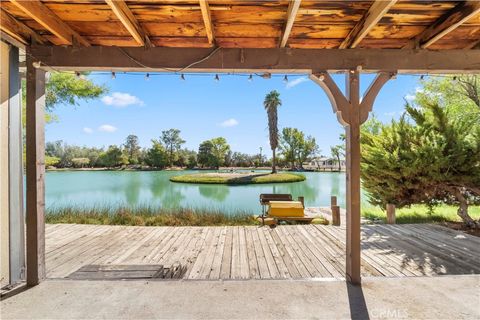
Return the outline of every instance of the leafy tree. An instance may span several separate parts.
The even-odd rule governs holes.
[[[162,131],[162,134],[161,139],[163,142],[168,153],[169,154],[168,161],[169,166],[172,166],[174,162],[175,158],[175,154],[181,147],[181,145],[185,143],[185,139],[184,141],[180,136],[181,131],[177,129],[170,129],[168,130]]]
[[[197,161],[197,157],[195,153],[193,153],[188,156],[187,168],[190,169],[192,169],[196,167],[198,162]]]
[[[418,91],[415,105],[406,104],[406,114],[397,121],[393,121],[387,125],[379,124],[375,118],[362,128],[362,179],[364,188],[370,193],[369,201],[374,204],[383,206],[387,203],[393,203],[400,207],[416,203],[433,204],[437,202],[453,202],[459,205],[458,214],[468,226],[480,225],[478,221],[474,221],[468,214],[468,202],[480,198],[480,112],[474,103],[465,101],[465,109],[460,107],[461,102],[455,95],[451,95],[452,89],[429,87],[430,83],[422,89]],[[437,92],[430,92],[431,88],[436,88]],[[449,86],[458,86],[452,81]]]
[[[138,137],[136,135],[130,134],[132,135],[128,135],[125,141],[124,145],[124,149],[126,153],[129,164],[138,164],[140,161],[141,152],[141,148],[138,141]]]
[[[286,162],[290,163],[291,168],[294,169],[297,161],[298,155],[302,146],[304,138],[304,134],[299,130],[295,128],[283,128],[282,133],[279,140],[280,142],[280,149],[284,158]]]
[[[110,145],[108,149],[100,155],[100,163],[105,166],[108,167],[115,167],[120,166],[126,164],[128,162],[122,151],[118,146],[114,145]]]
[[[340,145],[334,145],[336,146],[331,146],[331,155],[337,159],[338,167],[338,171],[341,171],[341,156],[344,156],[344,149],[341,148],[344,146]]]
[[[60,158],[52,156],[45,156],[45,166],[48,167],[54,167],[60,162]]]
[[[77,77],[74,73],[60,72],[52,72],[49,77],[45,87],[46,119],[47,123],[56,119],[54,112],[55,107],[61,104],[75,106],[79,105],[80,100],[86,101],[98,98],[109,91],[105,85],[98,85],[86,77],[89,73],[83,73],[81,77]],[[26,98],[26,83],[23,79],[22,90],[23,112],[23,116],[25,116]],[[25,125],[25,118],[23,122]]]
[[[298,159],[300,167],[301,168],[303,168],[303,163],[307,161],[313,156],[319,152],[320,152],[319,148],[314,137],[310,136],[307,136],[307,137],[303,139],[303,142],[298,155]]]
[[[309,159],[312,155],[317,154],[319,150],[315,140],[311,135],[305,138],[305,134],[301,131],[295,128],[284,128],[280,137],[280,149],[285,160],[290,164],[292,169],[294,169],[297,163],[300,168],[303,168],[303,163]]]
[[[280,99],[280,94],[275,90],[267,94],[264,100],[263,104],[268,116],[269,137],[272,154],[272,173],[277,173],[276,166],[276,150],[278,146],[278,113],[277,115],[278,108],[282,103]]]
[[[199,145],[199,149],[197,157],[198,164],[202,166],[203,167],[209,167],[213,166],[214,161],[213,150],[213,144],[211,140],[207,140],[203,142]]]
[[[163,145],[157,140],[152,140],[152,146],[151,148],[147,150],[145,157],[145,161],[149,166],[157,168],[164,168],[168,163],[168,156],[166,151]]]
[[[210,140],[204,141],[200,144],[197,159],[198,163],[203,167],[209,167],[218,168],[224,165],[227,155],[230,150],[230,146],[228,145],[226,139],[222,137],[218,137]]]
[[[72,166],[76,168],[83,168],[89,166],[90,162],[89,158],[73,158],[72,161]]]
[[[225,138],[221,137],[219,137],[211,139],[212,145],[212,152],[214,159],[214,167],[219,168],[219,167],[224,165],[225,163],[225,159],[227,155],[230,150],[230,147],[227,142]]]
[[[480,110],[480,75],[453,75],[446,77],[431,77],[421,82],[422,88],[416,91],[414,102],[419,105],[422,105],[434,102],[443,107],[448,107],[450,110],[455,109],[456,113],[468,114]]]

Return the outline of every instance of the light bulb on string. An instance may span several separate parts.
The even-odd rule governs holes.
[[[112,71],[111,74],[111,79],[116,79],[116,75],[114,71]]]
[[[145,81],[146,79],[148,81],[150,76],[149,73],[146,73],[145,77]]]
[[[216,74],[214,80],[218,82],[220,81],[218,74]]]
[[[182,73],[180,77],[181,80],[185,81],[185,77],[183,73]]]
[[[253,77],[251,73],[248,78],[248,81],[251,82],[253,81]]]
[[[283,79],[284,84],[285,83],[288,83],[288,78],[286,74]]]

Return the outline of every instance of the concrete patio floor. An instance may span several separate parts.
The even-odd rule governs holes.
[[[343,281],[281,280],[208,281],[194,280],[166,281],[95,281],[47,280],[38,286],[1,301],[1,319],[152,319],[156,318],[197,319],[249,319],[253,318],[262,319],[310,318],[331,319],[393,319],[480,319],[480,276],[476,275],[454,276],[398,278],[364,278],[362,287],[349,286]]]

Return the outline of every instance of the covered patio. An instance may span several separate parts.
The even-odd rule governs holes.
[[[442,238],[432,237],[437,227],[412,226],[364,227],[363,252],[360,219],[360,125],[366,121],[381,87],[398,73],[422,75],[453,73],[478,73],[480,69],[480,1],[359,1],[351,2],[329,1],[234,1],[230,0],[170,1],[10,1],[1,1],[2,82],[8,84],[9,91],[2,99],[10,112],[9,127],[2,126],[2,137],[10,147],[2,159],[2,178],[10,195],[2,199],[2,238],[2,257],[7,257],[7,277],[9,284],[24,278],[29,286],[35,286],[48,277],[66,277],[78,266],[98,261],[81,250],[89,239],[98,247],[93,253],[100,261],[125,263],[144,246],[180,259],[188,257],[163,245],[162,235],[173,234],[189,243],[209,237],[220,241],[206,246],[194,261],[208,260],[220,279],[224,259],[214,253],[236,234],[226,228],[206,228],[199,238],[194,236],[199,229],[187,228],[176,234],[178,228],[123,231],[123,227],[108,227],[120,243],[131,236],[144,234],[129,246],[108,253],[108,241],[95,242],[95,233],[107,227],[73,226],[44,226],[45,137],[44,118],[46,73],[91,71],[160,73],[181,74],[185,72],[253,74],[268,78],[272,73],[289,74],[306,74],[325,91],[331,102],[333,112],[346,131],[347,219],[345,228],[312,226],[282,227],[275,231],[245,228],[230,229],[243,235],[237,239],[239,260],[245,261],[252,244],[254,252],[280,235],[289,245],[277,243],[278,256],[283,245],[287,256],[299,258],[296,269],[303,264],[309,277],[343,278],[354,284],[361,284],[361,275],[403,276],[442,273],[436,264],[446,266],[447,273],[478,273],[478,240],[468,237],[470,245],[466,247],[443,243],[456,238],[446,230],[439,232]],[[18,73],[20,48],[26,55],[27,102],[26,115],[26,245],[23,244],[23,220],[21,156],[21,122]],[[423,271],[415,258],[402,264],[402,256],[394,251],[407,248],[405,255],[421,256],[425,252],[431,253]],[[212,273],[207,264],[192,264],[189,277],[210,278]],[[376,73],[376,77],[364,94],[360,89],[361,73]],[[345,91],[341,90],[331,76],[332,72],[346,74]],[[324,265],[320,256],[321,250],[330,250],[337,262]],[[254,276],[262,277],[261,263],[257,260],[258,269]],[[393,250],[393,255],[383,255],[383,250]],[[256,237],[265,237],[265,241],[253,241]],[[471,256],[468,263],[460,254]],[[241,278],[246,275],[239,264]],[[180,249],[186,252],[192,248],[185,246]],[[154,238],[159,242],[152,248]],[[251,241],[240,242],[250,236]]]

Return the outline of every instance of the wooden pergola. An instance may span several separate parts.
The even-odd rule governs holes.
[[[27,71],[26,164],[27,204],[27,284],[37,285],[45,276],[44,227],[44,129],[45,73],[52,70],[85,71],[130,71],[161,72],[304,73],[326,91],[339,122],[346,128],[347,148],[347,238],[346,272],[349,282],[360,284],[360,125],[367,120],[377,94],[385,83],[397,73],[477,73],[480,69],[480,1],[402,1],[268,0],[245,1],[239,0],[93,0],[71,1],[54,0],[32,1],[1,1],[1,35],[3,40],[25,50]],[[378,74],[365,94],[359,91],[361,72]],[[333,71],[346,74],[346,94],[342,93],[330,75]],[[18,63],[18,49],[9,59],[11,67]]]

